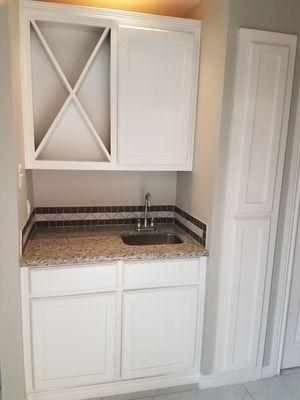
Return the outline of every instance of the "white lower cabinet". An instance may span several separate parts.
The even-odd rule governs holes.
[[[31,303],[31,322],[34,387],[38,389],[63,387],[99,383],[113,380],[115,365],[115,345],[116,295],[101,293],[88,295],[70,296],[54,298],[33,299]]]
[[[60,267],[54,268],[21,268],[23,327],[27,400],[52,400],[68,399],[81,400],[122,393],[197,382],[199,378],[205,286],[206,258],[196,259],[167,260],[125,263],[121,261],[105,265]]]
[[[173,373],[177,371],[189,370],[194,367],[196,336],[196,330],[198,298],[198,287],[178,287],[174,288],[153,289],[125,292],[123,300],[123,330],[122,353],[122,378],[129,379]]]

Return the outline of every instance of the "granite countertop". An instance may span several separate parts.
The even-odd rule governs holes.
[[[176,225],[159,225],[155,232],[158,233],[176,233],[184,242],[180,244],[162,245],[130,246],[123,243],[120,235],[129,234],[136,234],[135,226],[126,226],[104,227],[79,227],[57,228],[49,228],[37,229],[32,236],[29,241],[23,256],[20,261],[20,265],[24,267],[38,267],[98,263],[117,260],[144,260],[159,259],[182,258],[193,258],[203,256],[208,256],[208,251],[201,245],[184,232]]]

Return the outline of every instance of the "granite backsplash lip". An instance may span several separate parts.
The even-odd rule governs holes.
[[[184,258],[194,258],[204,256],[208,256],[208,250],[175,225],[158,225],[156,232],[161,233],[168,232],[177,234],[184,242],[180,244],[163,245],[129,246],[123,243],[120,235],[127,234],[136,234],[135,226],[95,227],[79,227],[57,228],[49,228],[37,229],[30,239],[24,254],[20,261],[20,267],[55,267],[71,265],[98,264],[119,260],[146,260]]]

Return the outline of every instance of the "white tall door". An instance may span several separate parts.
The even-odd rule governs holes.
[[[227,190],[225,200],[224,230],[222,260],[223,272],[220,299],[220,316],[222,327],[219,331],[220,360],[219,367],[222,373],[229,372],[238,380],[238,374],[243,374],[241,379],[255,379],[261,375],[273,261],[281,186],[292,87],[296,40],[296,36],[245,29],[240,29],[234,113],[232,128],[229,164],[227,176]]]
[[[155,376],[193,369],[195,357],[198,292],[198,287],[186,287],[184,288],[171,288],[151,289],[127,292],[124,294],[123,311],[123,335],[122,358],[122,379],[128,379]]]
[[[31,301],[31,318],[33,362],[33,377],[34,389],[59,388],[112,381],[114,377],[115,343],[115,321],[116,317],[115,294],[94,294],[92,295],[70,296],[53,298],[35,299]]]
[[[130,165],[146,165],[185,166],[191,163],[192,138],[194,134],[193,114],[195,105],[196,71],[196,66],[199,61],[196,57],[196,46],[193,34],[159,29],[147,29],[128,27],[120,27],[119,32],[119,55],[118,59],[119,79],[119,160],[121,164]]]
[[[298,227],[294,260],[292,283],[288,316],[283,359],[283,363],[282,367],[285,368],[300,367],[300,224],[298,220]]]

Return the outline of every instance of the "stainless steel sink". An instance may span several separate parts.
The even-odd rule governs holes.
[[[178,244],[183,243],[183,242],[178,235],[171,233],[160,234],[152,233],[150,234],[146,234],[126,235],[122,235],[121,237],[124,243],[124,244],[132,246],[155,245],[163,245]]]

